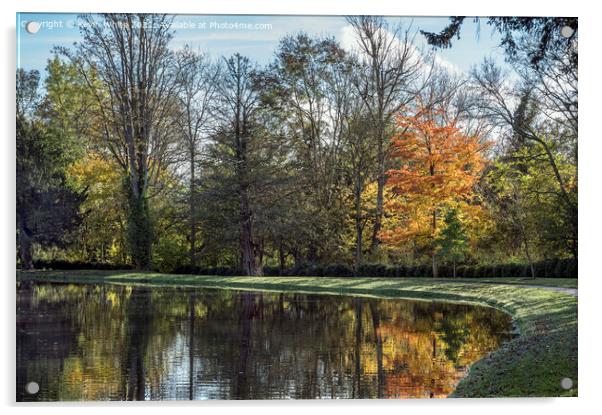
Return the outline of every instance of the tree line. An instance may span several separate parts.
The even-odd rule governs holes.
[[[566,20],[540,18],[497,25],[492,17],[491,25],[514,44],[504,55],[514,70],[509,74],[488,59],[465,75],[439,64],[432,49],[416,48],[418,33],[377,16],[346,17],[356,40],[355,50],[346,50],[332,37],[293,33],[280,39],[271,63],[261,66],[241,54],[216,58],[190,46],[171,49],[173,15],[104,14],[80,16],[80,41],[71,48],[55,48],[43,83],[38,71],[17,70],[17,220],[18,264],[31,269],[34,259],[133,265],[138,269],[169,271],[184,267],[230,267],[245,275],[261,275],[264,266],[284,269],[305,264],[345,264],[357,270],[365,263],[420,265],[429,262],[436,277],[439,264],[464,265],[524,262],[532,266],[536,261],[577,256],[577,94],[576,25],[570,38],[559,34]],[[436,46],[450,46],[434,34],[426,36]]]

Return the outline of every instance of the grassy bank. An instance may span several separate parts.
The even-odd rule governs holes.
[[[18,280],[125,283],[161,285],[177,285],[252,290],[260,290],[370,296],[462,302],[488,305],[502,310],[512,315],[521,332],[520,336],[509,342],[472,366],[468,375],[461,381],[453,395],[457,397],[544,396],[575,396],[577,392],[577,297],[568,294],[521,286],[521,284],[572,287],[570,280],[553,279],[525,280],[484,279],[458,280],[356,278],[299,277],[221,277],[109,271],[41,271],[18,273]],[[574,382],[573,390],[565,391],[560,387],[560,380],[569,376]]]

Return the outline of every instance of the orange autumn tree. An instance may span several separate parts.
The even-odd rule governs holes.
[[[396,219],[396,226],[385,231],[380,235],[385,244],[394,245],[409,241],[425,246],[430,250],[432,258],[433,277],[437,277],[437,239],[446,209],[457,208],[466,216],[473,215],[475,207],[470,204],[474,186],[479,177],[484,165],[483,151],[485,147],[478,136],[464,134],[458,126],[458,119],[449,117],[444,108],[422,107],[413,115],[399,116],[397,122],[399,132],[392,142],[391,157],[398,161],[399,168],[388,171],[387,185],[395,197],[387,201],[387,209]]]

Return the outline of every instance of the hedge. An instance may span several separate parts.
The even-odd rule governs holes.
[[[378,263],[361,265],[356,273],[351,266],[343,264],[333,264],[323,265],[312,263],[304,263],[297,266],[282,270],[278,267],[267,266],[262,269],[265,276],[295,276],[364,277],[401,278],[433,278],[431,264],[414,266],[402,265],[387,265]],[[528,264],[513,264],[479,265],[461,265],[456,267],[456,278],[499,278],[522,277],[527,278],[532,275]],[[536,277],[557,278],[577,278],[577,262],[572,259],[553,259],[534,263]],[[176,274],[218,275],[240,275],[236,269],[220,267],[214,268],[194,267],[181,267],[172,272]],[[444,264],[439,266],[438,278],[453,278],[453,267]]]
[[[264,266],[263,273],[267,276],[294,276],[367,277],[396,278],[429,278],[433,277],[431,265],[410,266],[406,265],[364,264],[355,272],[353,268],[345,264],[332,264],[324,265],[312,263],[305,263],[281,271],[279,267]],[[498,264],[494,265],[460,265],[456,267],[456,278],[504,278],[519,277],[526,278],[531,277],[531,271],[528,264]],[[573,259],[551,259],[534,263],[535,276],[549,278],[577,278],[577,262]],[[60,261],[34,261],[34,268],[39,269],[74,270],[83,269],[106,270],[131,270],[133,266],[120,264],[93,263]],[[170,273],[175,274],[185,274],[230,276],[243,275],[237,268],[229,267],[194,267],[186,265],[178,267]],[[438,278],[453,278],[453,268],[445,263],[439,266]]]
[[[74,261],[56,260],[33,260],[33,267],[36,269],[43,269],[66,270],[80,270],[84,269],[91,270],[129,270],[133,269],[133,266],[124,264],[96,263]]]

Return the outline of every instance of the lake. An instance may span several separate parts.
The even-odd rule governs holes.
[[[324,295],[269,293],[197,288],[175,288],[101,284],[17,283],[17,401],[262,399],[367,398],[414,398],[445,397],[451,393],[470,365],[512,337],[511,320],[508,315],[492,308],[460,304]],[[40,384],[37,394],[27,394],[25,385],[30,382]]]

